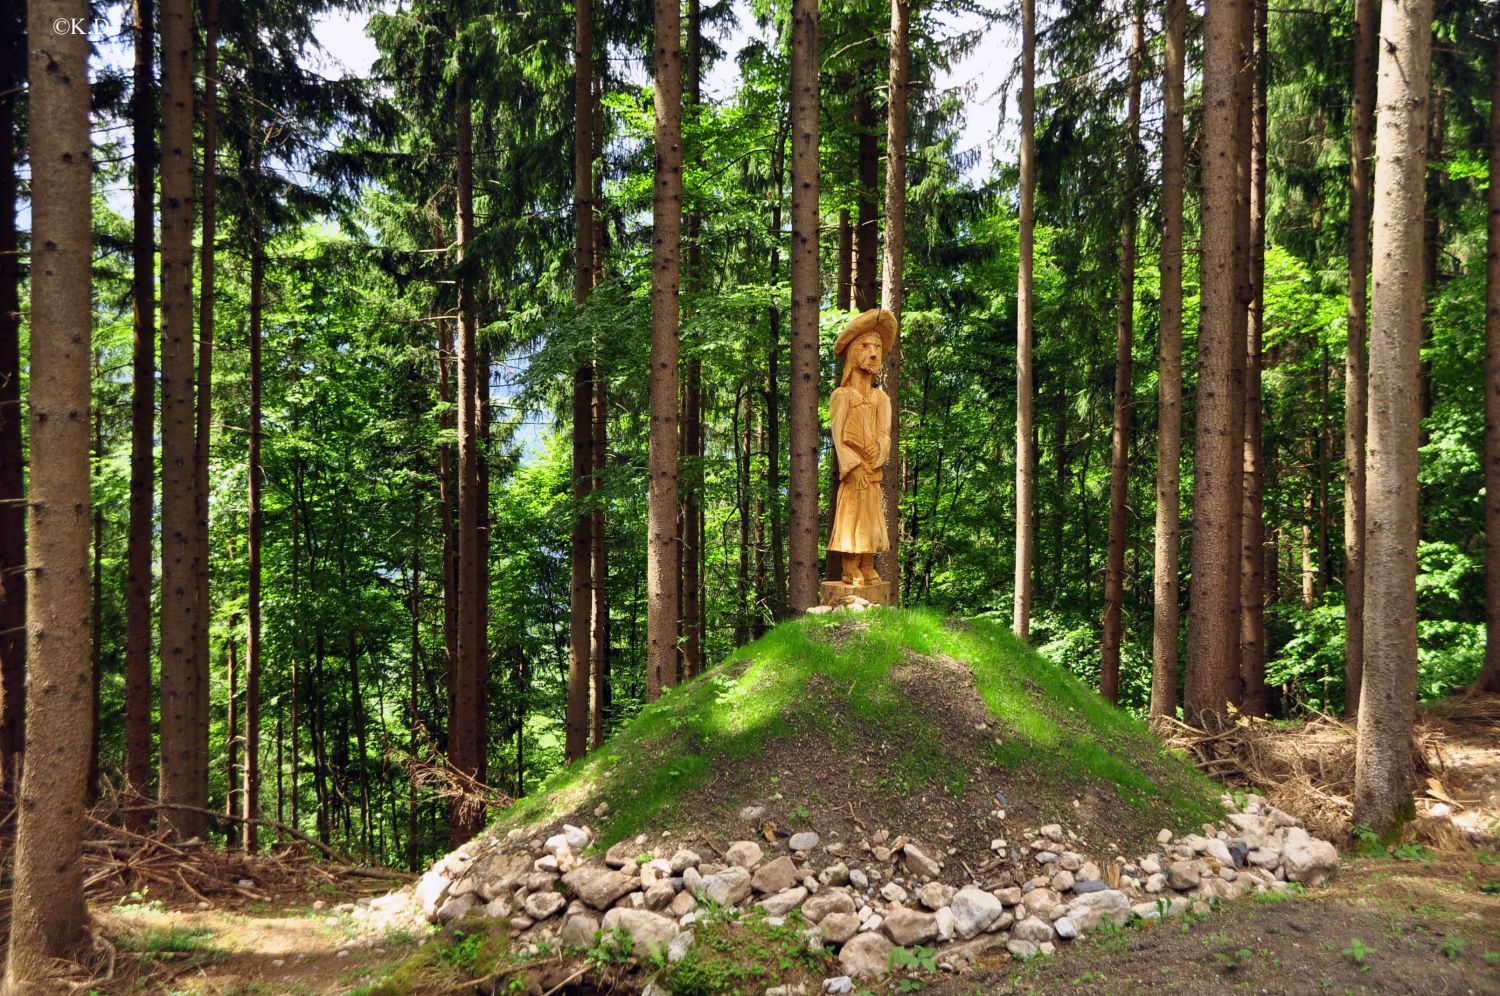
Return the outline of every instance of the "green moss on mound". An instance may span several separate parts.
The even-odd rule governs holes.
[[[805,617],[782,624],[711,671],[649,705],[602,749],[564,770],[501,815],[494,832],[574,818],[593,824],[604,846],[647,829],[687,822],[695,832],[733,825],[734,810],[744,801],[779,802],[784,824],[806,821],[824,830],[833,805],[864,822],[912,816],[901,800],[921,798],[921,814],[946,803],[944,827],[981,821],[997,788],[1031,805],[1009,803],[1015,817],[1107,822],[1122,846],[1166,826],[1193,826],[1219,816],[1218,788],[1178,756],[1164,750],[1140,722],[1108,705],[1097,694],[1042,658],[994,621],[956,621],[925,609],[883,609]],[[920,834],[937,828],[893,825],[893,831]],[[788,775],[805,767],[814,774],[799,782]],[[609,805],[603,820],[590,815],[601,801]],[[1079,796],[1104,803],[1078,807]]]

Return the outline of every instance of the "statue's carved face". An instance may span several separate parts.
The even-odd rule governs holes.
[[[851,362],[855,364],[856,368],[873,375],[879,372],[883,357],[882,340],[878,333],[871,333],[863,336],[849,348]]]

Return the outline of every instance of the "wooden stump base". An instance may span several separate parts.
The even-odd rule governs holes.
[[[852,597],[859,597],[875,604],[891,604],[892,598],[891,581],[883,580],[874,584],[849,585],[839,581],[824,581],[821,585],[821,604],[827,606],[839,606]]]

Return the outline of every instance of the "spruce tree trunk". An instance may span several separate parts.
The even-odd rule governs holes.
[[[1421,261],[1428,89],[1432,28],[1430,0],[1384,0],[1381,17],[1374,203],[1374,290],[1371,306],[1366,527],[1365,661],[1359,711],[1353,820],[1383,834],[1410,815],[1413,781],[1411,741],[1416,683],[1416,589],[1417,492],[1420,344],[1423,295]]]
[[[217,0],[204,0],[203,14],[205,31],[204,96],[202,105],[203,137],[201,264],[195,418],[193,564],[196,616],[194,628],[195,692],[197,716],[193,733],[194,779],[201,784],[200,795],[206,805],[209,770],[208,741],[211,680],[210,676],[209,509],[209,469],[212,416],[212,381],[216,268],[217,41],[218,21]]]
[[[1022,22],[1022,80],[1020,102],[1020,182],[1018,236],[1017,348],[1016,489],[1013,630],[1023,640],[1028,640],[1033,592],[1032,584],[1034,476],[1032,440],[1033,340],[1033,263],[1035,164],[1035,0],[1021,0]]]
[[[458,672],[458,554],[455,533],[457,502],[453,444],[446,441],[439,445],[439,492],[441,512],[445,674],[447,678],[445,710],[450,758],[453,744],[451,733],[456,711],[456,696]],[[454,411],[453,376],[452,369],[455,351],[453,322],[439,318],[438,324],[438,375],[439,399],[442,405],[438,428],[445,438],[457,427],[457,417]]]
[[[819,13],[816,0],[793,0],[792,14],[791,105],[792,178],[791,313],[792,365],[788,417],[791,429],[790,457],[788,610],[798,615],[819,602],[818,565],[819,334],[819,304],[818,131],[819,127],[818,52]]]
[[[0,22],[0,813],[11,813],[16,796],[20,760],[24,746],[24,691],[26,658],[26,515],[20,391],[21,368],[19,339],[21,266],[17,250],[17,166],[21,153],[16,126],[17,103],[27,74],[24,4],[9,5]]]
[[[1240,684],[1242,691],[1241,711],[1253,716],[1264,716],[1270,706],[1265,681],[1266,654],[1264,616],[1264,545],[1262,441],[1262,336],[1264,309],[1266,166],[1266,81],[1268,53],[1265,0],[1254,0],[1254,30],[1252,148],[1250,200],[1250,258],[1249,281],[1251,301],[1247,316],[1245,399],[1243,419],[1243,447],[1240,594]]]
[[[1238,1],[1209,6],[1205,25],[1202,160],[1199,367],[1196,427],[1188,655],[1185,703],[1187,721],[1196,724],[1224,714],[1232,677],[1238,678],[1239,529],[1239,489],[1234,485],[1241,473],[1241,398],[1235,382],[1236,358],[1244,353],[1244,339],[1235,335],[1236,285],[1236,76],[1240,55],[1241,13]]]
[[[154,0],[133,0],[132,29],[135,51],[132,103],[133,157],[133,197],[132,290],[133,320],[131,418],[131,460],[126,563],[125,797],[140,799],[149,794],[152,752],[151,718],[152,694],[151,626],[154,529],[155,443],[155,252],[156,97],[154,69]],[[139,833],[148,826],[148,813],[128,810],[123,817],[127,829]]]
[[[604,743],[607,716],[611,706],[607,526],[604,492],[604,477],[607,461],[608,415],[608,388],[606,371],[596,342],[593,366],[592,503],[591,545],[592,599],[591,607],[592,745],[596,749]],[[594,175],[592,234],[592,276],[595,288],[603,281],[604,237],[602,174],[601,170]],[[604,124],[601,75],[595,72],[592,95],[593,127],[592,131],[593,159],[598,160],[602,156]]]
[[[474,238],[471,105],[466,96],[457,103],[457,214],[460,316],[457,350],[458,440],[458,483],[457,658],[454,676],[456,699],[450,721],[450,761],[461,774],[477,776],[479,731],[472,696],[476,687],[481,648],[477,623],[481,607],[475,565],[479,558],[480,527],[477,398],[477,320],[474,289],[468,247]],[[455,846],[468,840],[482,828],[484,816],[458,798],[452,806],[451,835]]]
[[[99,794],[100,762],[99,754],[101,689],[103,656],[103,578],[104,512],[102,504],[96,502],[93,508],[91,590],[91,651],[89,768],[87,776],[86,803],[91,806],[97,801]],[[103,461],[103,407],[95,405],[93,416],[93,436],[91,454],[92,485],[95,491],[100,483]],[[91,377],[97,379],[100,371],[101,353],[95,349]]]
[[[887,146],[888,158],[885,197],[886,231],[881,306],[895,314],[899,328],[904,290],[904,267],[909,81],[909,0],[891,0],[891,25],[888,75]],[[878,573],[892,585],[893,599],[900,600],[901,486],[905,475],[900,446],[902,349],[899,335],[885,363],[884,388],[891,400],[890,461],[883,482],[886,527],[891,549],[878,558]]]
[[[766,362],[767,402],[767,493],[770,497],[770,539],[772,570],[772,589],[768,602],[770,619],[778,621],[786,616],[787,580],[781,495],[780,425],[781,421],[781,390],[779,368],[782,311],[774,301],[770,308],[769,339]],[[786,119],[781,119],[776,130],[771,159],[775,195],[772,208],[771,283],[779,282],[780,240],[785,173]]]
[[[238,671],[237,648],[233,633],[238,621],[237,616],[231,620],[231,631],[226,640],[225,653],[225,665],[227,690],[225,720],[225,777],[226,791],[224,813],[231,815],[236,814],[235,797],[239,766],[239,744],[238,713],[241,703],[238,691]],[[226,841],[226,849],[233,850],[235,845],[234,835],[230,834]]]
[[[1344,529],[1345,559],[1345,716],[1357,716],[1363,666],[1365,480],[1367,389],[1368,280],[1370,267],[1371,155],[1370,127],[1375,73],[1375,0],[1355,0],[1355,28],[1351,101],[1350,186],[1345,380]]]
[[[877,250],[879,222],[875,200],[879,177],[879,144],[876,132],[878,121],[870,91],[875,65],[867,64],[856,85],[854,121],[857,129],[857,174],[852,286],[855,310],[861,312],[876,307],[879,299],[877,268],[880,264]]]
[[[8,954],[3,990],[16,994],[43,991],[53,958],[68,954],[82,942],[87,915],[80,876],[89,739],[90,626],[89,619],[91,276],[91,156],[88,69],[89,40],[84,33],[53,32],[54,21],[75,19],[84,24],[90,12],[82,0],[31,0],[27,26],[32,45],[29,86],[29,149],[32,203],[31,329],[29,399],[30,474],[27,567],[32,573],[26,617],[30,640],[26,757],[19,789]]]
[[[572,451],[572,480],[573,514],[570,559],[570,645],[565,723],[565,760],[570,762],[583,756],[587,746],[589,729],[589,684],[591,657],[593,589],[592,566],[592,515],[588,507],[593,489],[593,373],[591,364],[581,358],[574,374],[572,405],[573,432]],[[592,0],[578,0],[575,11],[574,68],[575,151],[574,164],[574,303],[580,309],[593,289],[592,134]]]
[[[1140,169],[1139,134],[1142,64],[1144,45],[1144,9],[1136,4],[1130,63],[1131,80],[1126,121],[1127,141],[1125,172],[1126,191],[1121,232],[1121,266],[1117,305],[1117,332],[1113,419],[1111,438],[1111,475],[1100,689],[1101,695],[1112,704],[1118,701],[1127,528],[1128,477],[1132,388],[1132,359],[1134,320],[1134,288],[1136,263],[1137,187]]]
[[[258,215],[252,215],[250,252],[249,363],[250,397],[248,444],[248,530],[247,553],[248,566],[245,710],[245,765],[242,798],[244,815],[247,819],[259,817],[260,772],[259,767],[261,636],[261,602],[263,525],[261,448],[262,440],[262,344],[264,257],[263,235]],[[258,851],[258,828],[248,822],[242,825],[243,847],[249,854]]]
[[[161,334],[161,475],[160,704],[159,793],[161,801],[202,807],[205,788],[199,777],[197,735],[199,727],[198,614],[195,535],[194,340],[192,307],[193,145],[193,37],[191,4],[186,0],[163,0],[161,7]],[[178,811],[161,814],[181,838],[206,835],[206,820],[198,813]]]
[[[1485,405],[1485,444],[1486,616],[1486,653],[1478,685],[1484,691],[1500,693],[1500,35],[1497,44],[1492,70],[1491,105],[1489,125],[1489,173],[1487,251],[1487,291]]]
[[[702,599],[704,594],[702,563],[703,485],[702,462],[704,440],[701,335],[690,350],[683,393],[685,419],[681,431],[683,451],[689,462],[680,470],[684,477],[681,529],[683,538],[681,548],[683,601],[680,607],[682,619],[682,678],[686,680],[702,673],[703,627]],[[701,100],[701,16],[699,0],[688,0],[685,60],[685,87],[684,104],[695,117]],[[701,238],[702,218],[695,210],[686,218],[687,250],[686,284],[691,293],[703,290],[703,271]]]
[[[1160,253],[1160,326],[1158,392],[1158,458],[1156,491],[1154,569],[1153,665],[1150,710],[1152,716],[1175,716],[1177,698],[1180,609],[1180,478],[1182,399],[1182,297],[1184,164],[1183,96],[1188,8],[1185,0],[1168,0],[1165,16],[1166,23],[1162,139],[1162,241]]]
[[[647,701],[653,701],[675,683],[677,666],[678,580],[672,573],[678,562],[676,547],[678,503],[677,432],[679,332],[680,328],[679,289],[682,206],[682,87],[681,12],[677,0],[655,0],[654,76],[655,80],[655,152],[653,209],[652,347],[651,352],[650,399],[647,589],[648,604]]]
[[[839,209],[838,220],[838,250],[836,276],[836,308],[841,311],[849,311],[852,305],[854,236],[849,209],[844,207]]]

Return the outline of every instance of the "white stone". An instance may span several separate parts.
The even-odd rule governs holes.
[[[678,932],[678,924],[668,918],[645,910],[614,908],[605,913],[602,922],[602,928],[606,934],[622,928],[631,936],[633,954],[639,958],[648,957],[652,951],[668,947]]]
[[[1002,901],[994,895],[974,887],[967,887],[955,893],[950,903],[949,908],[954,918],[955,935],[964,940],[968,940],[987,930],[1003,913]]]
[[[840,965],[850,977],[876,978],[885,976],[889,970],[889,958],[893,945],[882,935],[871,931],[856,936],[845,944],[839,954]]]

